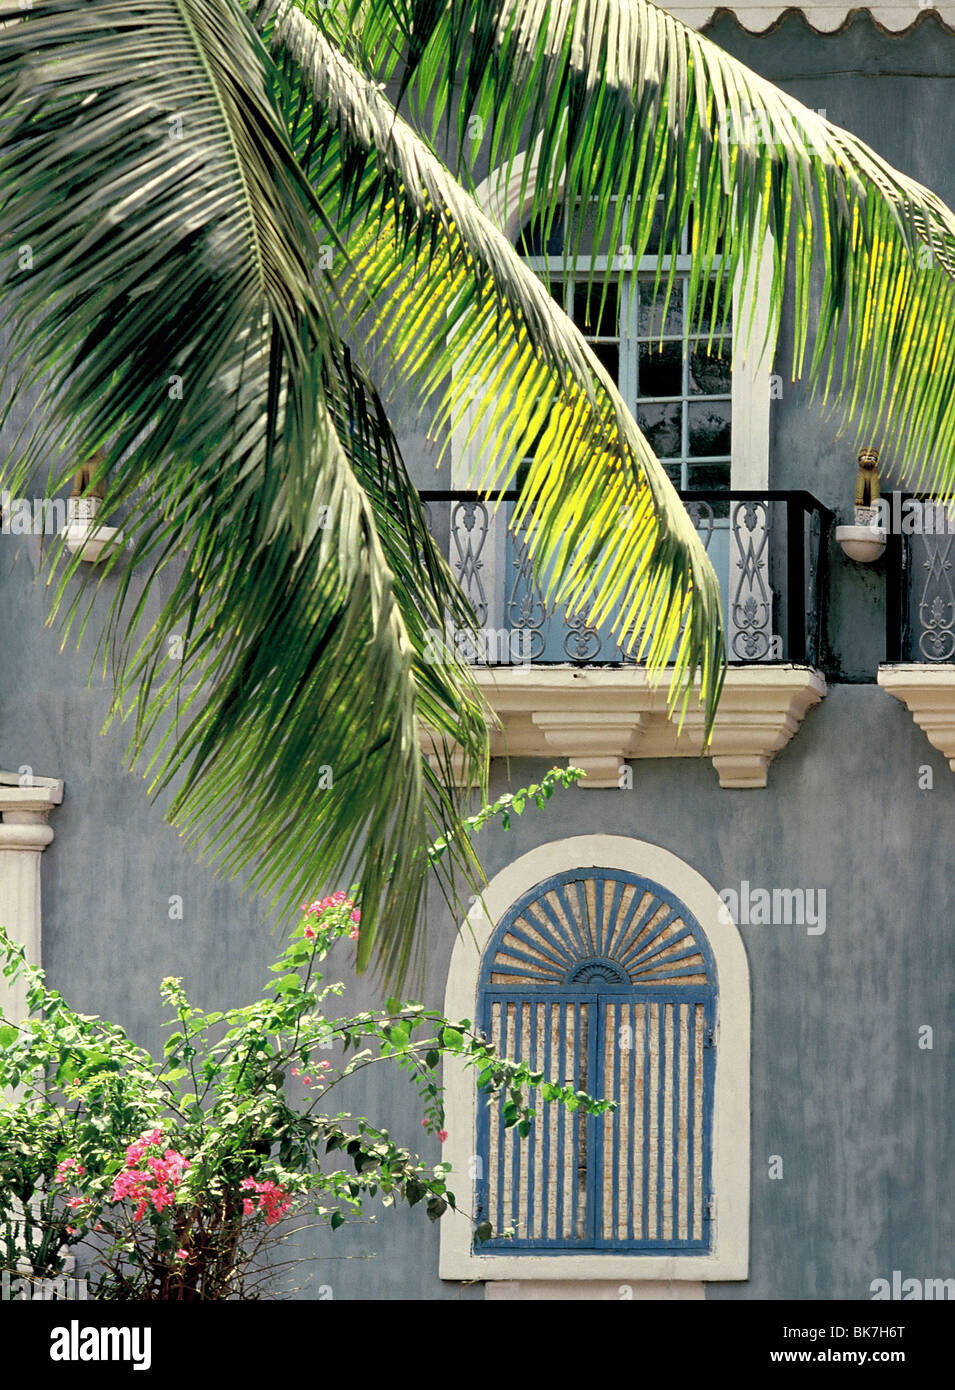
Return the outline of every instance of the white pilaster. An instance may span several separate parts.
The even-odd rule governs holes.
[[[54,779],[0,772],[0,921],[12,938],[24,946],[28,962],[38,965],[42,964],[41,854],[55,836],[48,820],[51,810],[63,801],[63,782]],[[0,1006],[9,1019],[18,1020],[26,1016],[25,990],[22,981],[12,987],[0,975]]]

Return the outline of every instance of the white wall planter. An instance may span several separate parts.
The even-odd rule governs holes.
[[[872,563],[880,558],[886,547],[886,532],[876,526],[854,524],[835,527],[835,536],[847,557],[857,563]]]

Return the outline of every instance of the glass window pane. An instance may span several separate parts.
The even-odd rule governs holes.
[[[605,286],[596,280],[589,288],[586,282],[575,284],[574,291],[573,320],[589,336],[617,337],[619,321],[619,284],[615,281]]]
[[[678,279],[674,283],[667,308],[664,315],[665,285],[661,285],[655,292],[653,280],[640,280],[639,285],[639,302],[637,318],[637,334],[642,337],[683,336],[683,282]]]
[[[692,402],[688,404],[689,452],[690,457],[729,455],[731,444],[730,402]]]
[[[541,218],[533,219],[524,226],[517,240],[517,248],[523,256],[556,256],[562,254],[564,234],[562,216],[558,213],[552,221],[548,235]]]
[[[730,487],[730,461],[723,462],[688,465],[688,490],[709,491],[728,491]]]
[[[683,345],[680,341],[663,342],[662,347],[654,343],[639,344],[639,378],[638,395],[642,398],[683,395]]]
[[[731,390],[731,364],[729,348],[726,343],[721,351],[714,340],[711,353],[707,354],[707,339],[691,341],[689,363],[689,391],[691,395],[698,394],[712,395],[729,394]]]
[[[682,434],[682,403],[672,404],[641,404],[637,412],[637,423],[653,449],[658,458],[676,458],[681,454]]]
[[[610,246],[613,222],[617,211],[617,198],[613,197],[603,211],[605,222],[598,242],[595,238],[598,203],[593,198],[585,203],[578,201],[577,208],[577,215],[580,220],[574,230],[579,226],[580,234],[579,255],[606,255],[611,256],[617,254],[618,248]]]
[[[619,366],[620,350],[617,344],[591,344],[592,350],[605,367],[615,384],[619,384]]]
[[[719,315],[716,314],[717,283],[715,279],[710,282],[704,294],[703,307],[703,321],[707,327],[714,326],[717,331],[723,326],[724,320],[727,327],[731,326],[733,321],[732,304],[732,288],[725,283],[720,284],[719,306]],[[723,317],[725,307],[725,321]]]

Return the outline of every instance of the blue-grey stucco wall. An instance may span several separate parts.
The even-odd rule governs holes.
[[[825,889],[828,930],[816,937],[797,927],[741,927],[751,964],[753,1014],[751,1276],[745,1284],[709,1285],[708,1298],[866,1298],[872,1280],[899,1268],[907,1278],[955,1275],[949,1171],[955,1124],[947,1087],[952,1068],[955,777],[902,707],[872,683],[882,652],[881,577],[861,576],[840,563],[834,570],[829,635],[842,677],[773,764],[764,791],[722,791],[708,761],[637,761],[632,791],[570,791],[482,841],[489,875],[537,844],[584,833],[632,834],[679,854],[718,889],[739,886]],[[51,816],[56,839],[43,856],[44,960],[51,982],[83,1010],[113,1016],[146,1046],[160,1041],[159,979],[182,974],[196,1000],[209,1008],[253,998],[276,944],[257,905],[198,865],[146,797],[141,777],[123,771],[123,734],[100,737],[107,692],[86,686],[91,651],[60,653],[57,635],[44,627],[50,594],[34,581],[38,542],[3,536],[0,547],[0,765],[65,778],[66,800]],[[724,45],[951,199],[955,198],[955,132],[950,119],[955,40],[929,16],[910,36],[887,38],[862,16],[840,35],[819,38],[795,15],[764,37],[751,37],[723,18],[710,31]],[[380,1211],[375,1223],[304,1238],[313,1257],[297,1277],[307,1298],[328,1285],[334,1298],[480,1298],[482,1288],[443,1284],[437,1277],[438,1230],[418,1211]],[[773,415],[772,480],[776,487],[807,487],[840,512],[851,501],[852,450],[797,388],[787,388]],[[382,1120],[409,1145],[423,1140],[410,1089],[374,1067],[348,1097],[346,1107]],[[455,925],[436,897],[430,919],[424,1000],[441,1006]],[[408,460],[422,484],[434,480],[420,430],[408,429]],[[358,1007],[381,997],[375,981],[365,978],[347,998]],[[538,777],[544,766],[524,761],[510,767],[512,787]],[[350,947],[343,946],[333,972],[349,980]],[[919,1028],[934,1029],[934,1049],[919,1049]],[[504,764],[494,764],[494,792],[508,786]],[[783,1159],[783,1179],[768,1178],[770,1155]],[[168,915],[171,896],[182,896],[182,921]]]

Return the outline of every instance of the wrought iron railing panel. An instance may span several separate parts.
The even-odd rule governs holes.
[[[684,504],[721,582],[728,660],[740,664],[781,661],[816,664],[821,662],[826,542],[830,513],[806,492],[765,492],[684,493]],[[467,492],[423,492],[429,524],[474,610],[478,636],[457,641],[468,658],[482,664],[538,663],[542,664],[615,665],[635,662],[633,633],[621,633],[611,619],[598,627],[547,599],[547,576],[537,573],[531,559],[527,531],[513,526],[516,495],[508,494],[496,505]]]
[[[885,499],[888,535],[886,553],[886,660],[936,664],[955,663],[955,508],[932,499],[894,492]]]

